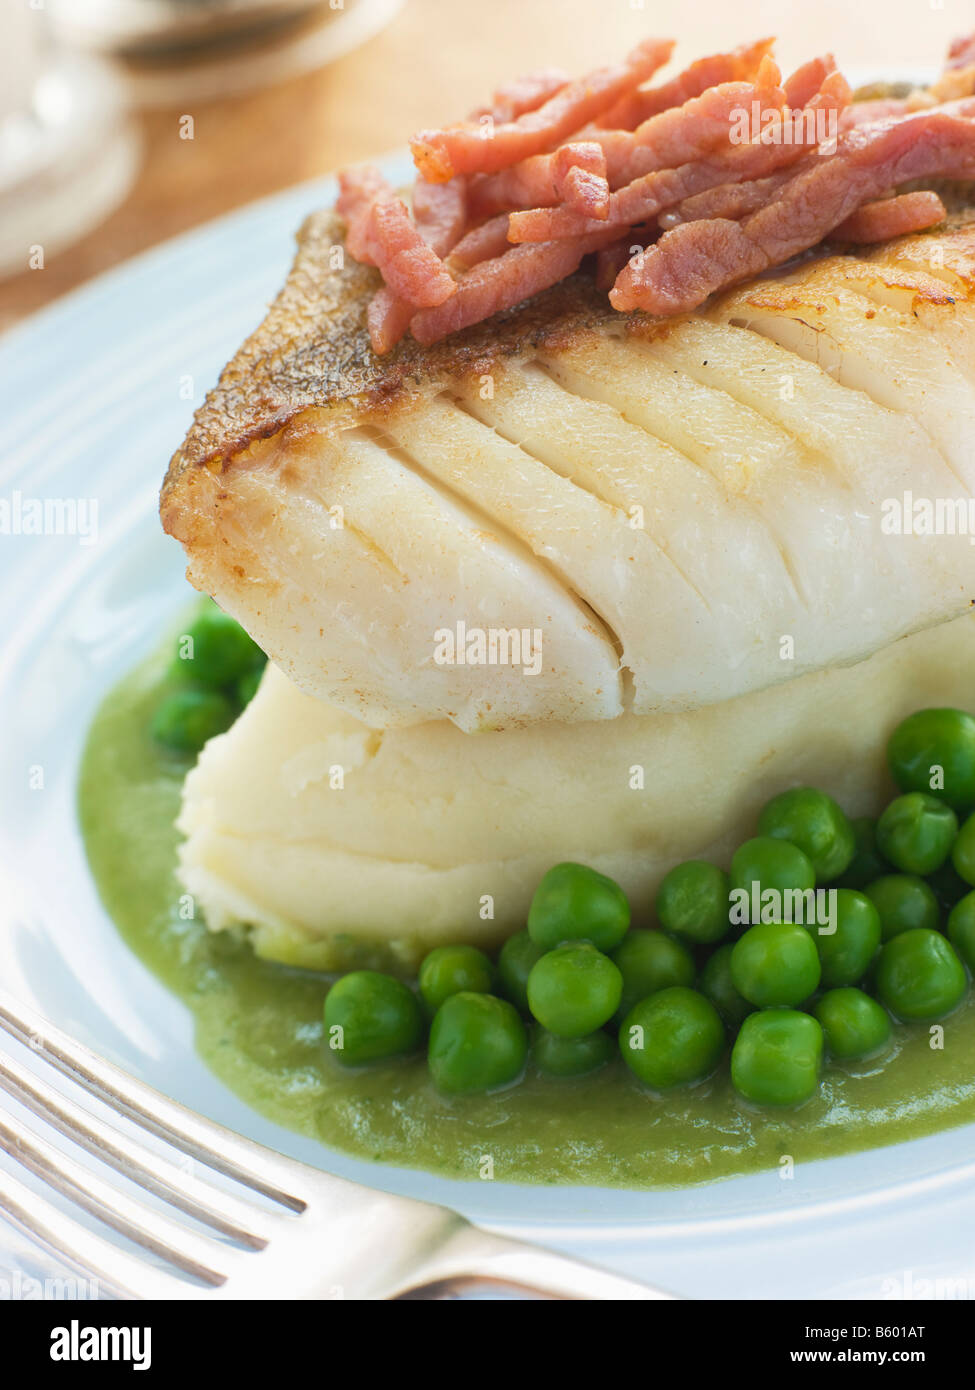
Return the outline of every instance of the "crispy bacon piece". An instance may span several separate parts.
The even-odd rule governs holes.
[[[548,244],[533,244],[509,248],[502,256],[475,266],[458,284],[456,294],[439,306],[418,311],[411,322],[410,331],[421,344],[428,345],[452,333],[484,319],[501,310],[509,308],[557,283],[576,270],[585,255],[600,248],[618,237],[618,231],[605,231],[588,237]]]
[[[668,82],[653,88],[638,90],[625,96],[599,118],[598,123],[602,128],[632,131],[652,116],[701,95],[710,87],[730,81],[747,81],[755,76],[764,57],[770,54],[775,39],[766,38],[749,45],[744,45],[730,52],[711,55],[696,61]]]
[[[407,332],[411,318],[416,312],[416,306],[396,297],[388,286],[383,285],[374,295],[367,309],[367,326],[373,351],[380,356],[391,350]]]
[[[650,39],[639,45],[621,65],[602,68],[565,86],[552,98],[513,121],[486,127],[465,126],[420,132],[411,142],[414,160],[422,175],[431,182],[444,182],[454,175],[496,171],[530,156],[551,150],[623,95],[653,74],[670,57],[673,41]]]
[[[826,78],[837,69],[833,55],[829,54],[811,60],[799,67],[786,81],[784,85],[787,105],[794,109],[806,107],[821,89]]]
[[[511,244],[508,240],[508,213],[502,213],[467,232],[452,250],[447,261],[449,268],[462,271],[483,261],[496,258],[509,249]]]
[[[433,184],[421,179],[416,181],[413,191],[413,213],[419,233],[435,253],[442,258],[450,251],[463,234],[467,223],[467,181],[461,177],[442,184]]]
[[[564,186],[564,206],[581,215],[594,220],[605,220],[608,216],[610,201],[610,189],[606,177],[575,166],[569,171]]]
[[[496,122],[510,122],[527,113],[536,109],[554,96],[569,83],[570,78],[562,69],[550,68],[534,71],[514,80],[495,91],[491,106],[479,109],[471,114],[470,121],[477,121],[486,115]]]
[[[601,144],[596,140],[568,142],[552,153],[533,156],[495,174],[475,176],[470,182],[470,204],[475,215],[487,217],[512,208],[529,208],[554,205],[564,199],[567,179],[575,167],[604,178],[606,174],[606,159]]]
[[[841,137],[838,151],[832,158],[811,158],[781,189],[777,198],[740,222],[723,219],[689,221],[669,231],[639,259],[626,265],[609,299],[621,312],[639,308],[659,315],[693,310],[712,293],[781,263],[817,244],[862,204],[881,197],[887,190],[912,179],[932,177],[975,178],[975,97],[946,106],[859,128]]]
[[[831,239],[859,243],[872,243],[922,231],[944,220],[947,214],[940,197],[932,191],[914,191],[890,198],[864,204],[835,228],[830,234]]]
[[[386,284],[395,295],[416,306],[427,307],[438,305],[456,292],[456,285],[441,260],[421,236],[404,203],[398,199],[381,199],[373,202],[366,234],[367,244],[373,262],[380,270]]]
[[[368,228],[373,206],[378,201],[395,199],[395,194],[390,184],[375,166],[364,165],[341,171],[338,176],[339,194],[336,203],[336,209],[347,223],[346,249],[354,259],[366,264],[375,264],[368,242]]]

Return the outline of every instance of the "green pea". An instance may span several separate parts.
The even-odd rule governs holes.
[[[901,874],[888,874],[874,881],[863,891],[874,904],[879,914],[883,941],[887,941],[901,932],[918,928],[934,929],[939,925],[940,915],[937,900],[930,886],[917,876]]]
[[[940,911],[947,913],[969,892],[971,887],[959,876],[950,860],[925,878],[935,895]]]
[[[700,975],[699,986],[702,993],[714,1004],[725,1023],[732,1030],[737,1029],[747,1015],[756,1007],[741,995],[734,985],[730,967],[733,945],[729,943],[714,951],[705,963]]]
[[[877,965],[875,986],[879,998],[895,1016],[906,1021],[931,1022],[944,1017],[958,1005],[967,990],[967,979],[964,968],[950,942],[939,932],[926,929],[915,929],[900,933],[882,948]]]
[[[832,932],[820,932],[815,924],[809,928],[819,954],[822,969],[821,984],[829,988],[856,984],[863,976],[880,945],[882,933],[880,915],[874,903],[864,894],[848,888],[840,888],[836,890],[835,912]]]
[[[733,947],[730,963],[732,981],[741,995],[759,1007],[788,1007],[802,1003],[815,991],[820,981],[821,969],[817,948],[808,931],[801,926],[784,923],[769,923],[752,926]]]
[[[951,855],[952,864],[959,875],[968,885],[975,886],[975,813],[966,819],[959,830]]]
[[[790,892],[804,892],[815,888],[815,870],[804,852],[790,842],[770,837],[764,836],[748,840],[737,849],[732,859],[730,877],[731,893],[745,899],[741,905],[746,909],[746,921],[751,915],[751,897],[771,891],[780,896]]]
[[[214,605],[202,612],[179,640],[175,670],[183,677],[210,687],[221,687],[235,683],[248,672],[261,669],[267,660],[263,651],[237,622]]]
[[[784,840],[798,847],[811,863],[819,883],[831,882],[848,868],[856,852],[856,838],[852,827],[844,812],[832,798],[815,788],[799,787],[784,792],[769,801],[760,814],[758,827],[761,836]]]
[[[876,820],[870,817],[860,817],[851,821],[856,844],[854,856],[846,871],[836,882],[838,886],[861,890],[874,880],[889,872],[890,866],[884,859],[876,844]]]
[[[327,1044],[338,1060],[348,1066],[356,1066],[414,1051],[421,1042],[424,1024],[420,1005],[411,990],[399,980],[377,971],[361,970],[345,975],[333,984],[325,998],[324,1017]]]
[[[725,1032],[719,1016],[712,1003],[696,990],[675,986],[660,991],[636,1004],[624,1020],[619,1037],[620,1048],[624,1061],[640,1080],[658,1092],[677,1086],[691,1084],[708,1076],[717,1066],[725,1046]]]
[[[886,807],[877,824],[877,844],[887,860],[902,872],[923,875],[932,873],[945,863],[958,832],[958,823],[954,811],[944,803],[925,793],[913,792],[898,797]]]
[[[752,1013],[743,1023],[733,1048],[731,1060],[732,1081],[737,1091],[746,1099],[760,1105],[795,1106],[811,1099],[818,1087],[823,1055],[823,1031],[817,1019],[806,1013],[788,1009],[775,1008]]]
[[[975,974],[975,892],[970,892],[953,907],[948,917],[947,930],[949,939],[960,957],[971,971]]]
[[[197,754],[211,738],[226,731],[234,722],[237,712],[229,700],[219,692],[188,689],[175,692],[165,697],[156,708],[151,724],[151,734],[158,742],[175,751],[190,754]]]
[[[527,1056],[528,1042],[526,1028],[512,1004],[491,995],[466,991],[450,995],[438,1009],[431,1026],[428,1053],[428,1064],[433,1081],[439,1090],[448,1094],[460,1094],[486,1091],[509,1085],[522,1074]]]
[[[975,719],[964,711],[948,708],[935,708],[918,711],[907,718],[895,729],[888,743],[887,756],[894,781],[903,792],[922,792],[935,797],[957,811],[968,811],[975,805]]]
[[[631,922],[628,899],[615,881],[582,864],[563,863],[553,867],[543,877],[533,897],[528,916],[528,930],[533,940],[546,951],[568,941],[588,941],[600,951],[610,951],[621,941]]]
[[[543,948],[533,941],[526,928],[511,936],[504,944],[498,957],[498,975],[501,992],[522,1014],[528,1014],[527,981],[532,968],[545,953]]]
[[[658,930],[634,929],[627,933],[620,945],[611,953],[611,958],[621,972],[623,982],[621,999],[618,1012],[621,1016],[627,1012],[640,1000],[661,989],[676,985],[688,986],[693,983],[696,971],[693,958],[685,946]]]
[[[657,917],[663,929],[694,944],[708,944],[719,941],[728,934],[730,924],[728,906],[729,879],[727,874],[716,866],[705,861],[691,860],[678,865],[665,876],[660,885],[655,904]]]
[[[599,1030],[580,1037],[568,1038],[555,1035],[536,1023],[532,1030],[532,1057],[539,1070],[548,1075],[563,1078],[574,1077],[588,1074],[606,1064],[616,1052],[614,1042],[609,1033]]]
[[[892,1030],[889,1016],[877,1001],[859,989],[847,987],[827,990],[815,1004],[813,1011],[823,1030],[826,1046],[832,1056],[841,1061],[858,1060],[879,1053],[889,1042]]]
[[[528,978],[527,993],[531,1013],[545,1028],[561,1037],[579,1037],[597,1030],[611,1018],[619,1006],[623,982],[621,973],[612,960],[588,943],[567,943],[545,954],[534,966]]]
[[[236,683],[235,692],[241,706],[246,707],[255,695],[263,677],[264,672],[262,668],[250,671],[241,676]]]
[[[490,960],[483,952],[472,946],[456,945],[435,948],[427,954],[420,967],[418,978],[419,992],[431,1015],[437,1011],[447,997],[460,992],[491,993],[494,973]]]

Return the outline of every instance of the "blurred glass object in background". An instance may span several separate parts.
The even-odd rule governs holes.
[[[237,94],[318,69],[366,40],[385,26],[401,6],[404,0],[46,0],[55,31],[65,42],[115,56],[132,101],[142,107],[215,99]]]
[[[138,163],[138,139],[126,115],[126,96],[111,67],[94,55],[73,54],[52,41],[46,8],[28,0],[0,0],[0,276],[44,267],[46,258],[80,238],[113,210],[129,191]]]

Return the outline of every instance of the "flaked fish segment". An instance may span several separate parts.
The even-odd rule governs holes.
[[[532,296],[558,283],[576,270],[585,256],[617,238],[618,230],[604,231],[567,241],[511,247],[500,257],[477,264],[456,285],[456,293],[438,307],[420,310],[411,321],[410,332],[422,345],[429,345],[463,328],[479,322],[502,310],[513,307]]]
[[[444,182],[456,174],[489,173],[536,154],[547,152],[592,120],[624,94],[645,81],[668,60],[674,45],[670,40],[649,39],[638,45],[622,64],[602,68],[568,84],[538,108],[510,121],[485,127],[471,126],[422,131],[410,141],[414,159],[420,173],[431,182]]]
[[[627,513],[542,461],[451,400],[440,398],[416,413],[402,412],[390,426],[390,433],[424,471],[483,511],[490,521],[527,546],[568,589],[593,609],[618,640],[621,663],[633,674],[635,710],[673,708],[687,682],[699,679],[697,655],[714,626],[701,597],[644,530],[632,528]]]
[[[763,58],[771,53],[775,38],[765,38],[754,43],[741,46],[729,52],[710,55],[696,61],[667,82],[651,88],[638,90],[625,96],[596,122],[603,128],[632,131],[647,119],[667,109],[681,105],[719,83],[749,80],[756,74]]]
[[[928,434],[954,478],[952,492],[975,492],[975,454],[971,446],[972,412],[972,385],[935,335],[919,326],[914,316],[878,302],[852,288],[844,276],[842,258],[812,269],[797,291],[787,280],[758,283],[741,294],[740,301],[751,328],[768,336],[798,356],[819,363],[843,385],[860,390],[876,402],[913,420]]]
[[[958,482],[931,437],[911,418],[838,381],[819,362],[803,360],[734,317],[743,307],[737,295],[722,308],[723,323],[697,317],[682,321],[681,331],[655,338],[655,349],[675,371],[723,390],[796,438],[834,479],[845,495],[845,509],[857,517],[854,573],[846,577],[851,587],[849,609],[834,605],[834,621],[845,652],[855,651],[861,639],[858,629],[867,616],[893,638],[901,613],[914,613],[920,603],[926,621],[936,622],[956,590],[957,578],[972,563],[968,537],[932,545],[928,536],[889,536],[882,528],[885,504],[908,493],[931,498],[955,496]],[[833,567],[846,564],[845,556],[823,557]]]
[[[863,244],[885,241],[901,235],[919,232],[936,225],[946,218],[946,210],[940,197],[932,191],[920,190],[865,204],[836,227],[832,234],[833,239]]]
[[[612,718],[622,710],[617,656],[612,639],[596,618],[514,539],[491,530],[484,520],[370,436],[356,430],[337,436],[309,433],[286,451],[273,440],[261,451],[260,463],[242,472],[226,504],[221,535],[250,544],[257,554],[250,575],[228,582],[209,571],[206,554],[195,559],[192,577],[206,580],[226,610],[237,614],[259,592],[259,613],[247,625],[299,687],[321,693],[323,681],[330,698],[374,726],[409,724],[432,716],[447,718],[470,732],[534,720]],[[469,664],[437,661],[438,633],[456,633],[459,622],[468,631],[518,633],[520,662]],[[530,651],[521,649],[523,633],[529,648],[540,633],[540,667],[528,675]],[[288,538],[279,548],[272,543],[276,533]]]
[[[725,219],[686,222],[666,232],[656,244],[623,271],[609,299],[622,312],[638,308],[657,314],[674,314],[693,309],[715,291],[767,270],[816,245],[863,203],[881,197],[893,186],[921,177],[975,178],[975,97],[944,107],[856,129],[840,137],[837,155],[828,159],[808,158],[771,204],[749,215],[741,223]]]
[[[470,180],[470,203],[474,215],[486,217],[515,208],[556,205],[565,195],[566,180],[574,169],[582,169],[604,178],[607,170],[605,154],[600,140],[569,141],[552,153],[533,156],[495,174],[476,176]]]

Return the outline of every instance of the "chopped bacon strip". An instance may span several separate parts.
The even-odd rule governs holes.
[[[607,129],[632,131],[652,116],[703,94],[708,88],[725,82],[750,80],[755,76],[763,58],[771,52],[775,39],[767,38],[725,53],[712,55],[698,60],[668,82],[654,88],[638,90],[627,95],[599,118],[599,125]]]
[[[380,171],[371,165],[364,165],[339,172],[339,195],[336,201],[336,210],[347,221],[346,248],[354,259],[366,264],[375,264],[368,242],[368,229],[373,206],[378,201],[395,199],[394,191]]]
[[[843,221],[830,233],[831,239],[859,243],[872,243],[922,231],[944,220],[947,214],[940,197],[932,191],[914,191],[894,197],[865,204]]]
[[[568,241],[512,247],[500,257],[475,266],[458,284],[457,293],[439,307],[424,309],[417,313],[411,323],[411,333],[422,345],[429,345],[454,332],[478,322],[501,310],[509,308],[555,284],[576,270],[585,255],[616,239],[618,232],[604,232],[600,234]]]
[[[386,284],[394,294],[415,306],[428,307],[440,304],[456,292],[456,284],[438,256],[423,239],[401,199],[375,201],[372,206],[366,237],[373,263],[380,269]]]
[[[644,81],[669,58],[673,42],[651,39],[638,46],[622,65],[600,69],[568,85],[534,111],[530,111],[514,121],[481,128],[470,126],[420,132],[410,143],[415,162],[422,175],[432,182],[442,182],[459,173],[493,172],[532,155],[549,151],[612,104],[620,96]]]
[[[570,81],[569,75],[557,67],[535,71],[518,78],[495,91],[491,106],[475,111],[470,118],[474,122],[488,115],[495,122],[511,122],[530,111],[535,110],[562,90]]]
[[[787,105],[794,109],[805,107],[821,89],[826,78],[837,69],[833,55],[826,55],[811,60],[798,68],[786,81],[784,85]]]
[[[453,249],[448,258],[448,264],[451,269],[465,270],[483,261],[496,258],[509,249],[511,244],[508,240],[508,213],[502,213],[466,233]]]
[[[418,231],[437,256],[445,257],[464,233],[467,221],[467,187],[465,178],[456,178],[444,184],[433,184],[421,179],[416,181],[413,191],[413,211]]]
[[[642,233],[635,229],[631,229],[626,236],[619,241],[597,251],[595,279],[597,287],[608,292],[613,286],[619,274],[633,256],[638,254],[646,245],[647,233]]]
[[[476,176],[470,181],[472,211],[479,216],[492,216],[503,210],[555,205],[564,198],[566,181],[573,168],[579,168],[602,177],[606,176],[606,159],[601,144],[595,140],[568,142],[552,153],[533,156],[495,174]]]
[[[597,220],[604,220],[608,217],[610,202],[610,191],[608,182],[605,176],[575,166],[569,171],[564,184],[564,207],[585,217]]]
[[[373,350],[379,356],[389,351],[400,341],[407,331],[411,319],[416,312],[416,306],[396,297],[388,286],[383,285],[374,295],[367,309],[367,325]]]
[[[975,97],[944,106],[857,129],[841,137],[837,154],[828,159],[811,158],[782,188],[774,201],[739,222],[724,219],[702,220],[681,224],[668,232],[636,262],[632,260],[622,272],[609,299],[621,312],[639,308],[658,314],[684,313],[700,305],[710,294],[784,262],[817,244],[863,203],[883,196],[887,190],[912,179],[932,177],[973,178],[975,169]]]

